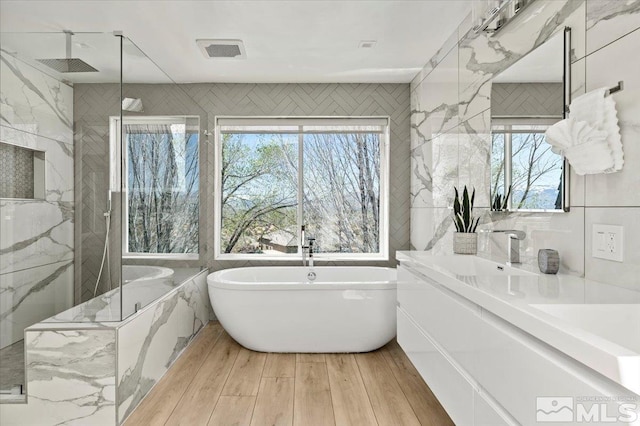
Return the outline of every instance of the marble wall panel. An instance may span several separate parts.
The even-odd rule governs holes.
[[[640,0],[586,0],[586,53],[590,54],[608,44],[640,27]]]
[[[45,319],[71,306],[73,300],[72,295],[73,263],[72,259],[61,262],[0,275],[0,349],[24,338],[24,329],[29,326]]]
[[[73,145],[50,139],[30,133],[17,130],[11,127],[0,125],[0,140],[4,142],[38,151],[44,152],[45,190],[45,200],[53,202],[57,201],[70,202],[74,200],[73,187],[74,189],[73,175],[74,171],[73,164]]]
[[[0,207],[2,214],[0,221],[0,274],[4,274],[66,260],[73,260],[74,249],[73,242],[73,204],[69,202],[18,201],[5,199],[0,201]]]
[[[610,87],[624,79],[625,90],[613,95],[617,103],[625,151],[625,167],[622,172],[604,175],[578,176],[572,172],[570,176],[571,211],[567,213],[538,213],[532,212],[483,214],[481,229],[525,229],[528,238],[522,242],[523,258],[534,264],[538,248],[554,248],[560,251],[562,271],[617,285],[640,286],[636,243],[640,238],[640,233],[636,225],[640,203],[638,192],[629,188],[640,187],[640,151],[636,142],[640,138],[638,118],[638,64],[634,53],[640,43],[640,2],[636,0],[577,0],[549,1],[539,0],[528,8],[526,12],[494,36],[475,36],[467,32],[469,26],[459,27],[459,104],[460,124],[457,128],[459,149],[458,182],[477,180],[476,186],[486,178],[486,155],[472,153],[471,139],[479,140],[489,133],[490,124],[486,116],[490,104],[489,81],[496,74],[567,25],[572,28],[572,98],[599,87]],[[430,151],[413,135],[417,142],[412,148],[412,171],[415,177],[412,186],[411,234],[412,248],[436,252],[445,248],[451,251],[447,238],[446,222],[433,201],[433,189],[426,190],[420,178],[427,176],[432,187],[434,170],[439,167]],[[591,258],[591,230],[594,223],[624,225],[625,259],[623,263]],[[505,242],[491,234],[483,234],[480,239],[481,253],[506,258]],[[446,98],[420,92],[418,83],[412,86],[412,105],[426,102],[423,97],[432,96],[429,102],[435,103]],[[425,68],[432,72],[434,65],[430,63]]]
[[[116,424],[115,409],[115,377],[116,349],[115,330],[95,329],[97,330],[38,330],[28,331],[25,338],[27,354],[26,364],[28,383],[28,403],[23,405],[4,405],[0,411],[1,424],[8,426],[19,425],[48,426],[56,424],[75,426],[93,425],[98,426],[111,426]]]
[[[486,111],[462,123],[457,129],[459,137],[459,156],[458,160],[459,174],[459,187],[475,188],[475,206],[489,208],[490,206],[490,186],[486,183],[491,181],[491,170],[490,163],[491,151],[490,112]]]
[[[44,177],[44,189],[39,181],[37,200],[23,200],[1,199],[0,205],[0,348],[24,338],[24,328],[72,306],[73,300],[69,292],[73,290],[74,225],[73,138],[73,88],[3,51],[0,54],[0,140],[10,144],[44,152],[43,170],[37,169]]]
[[[572,28],[572,59],[577,60],[584,56],[585,5],[583,0],[573,0],[551,1],[536,1],[521,15],[504,27],[500,32],[490,36],[484,33],[474,37],[469,37],[460,41],[459,50],[459,110],[460,120],[464,121],[490,108],[491,79],[568,25]]]
[[[58,141],[69,144],[73,144],[73,88],[65,84],[21,61],[3,52],[0,56],[0,124]]]
[[[149,391],[166,372],[181,352],[196,334],[209,320],[209,303],[205,271],[181,285],[178,289],[134,317],[118,329],[118,340],[126,343],[118,347],[118,415],[121,422],[130,414]]]
[[[452,250],[452,235],[455,230],[450,209],[446,208],[413,208],[411,211],[411,243],[412,249],[417,250],[427,251],[433,254],[449,254]]]
[[[623,170],[610,174],[590,175],[586,177],[586,206],[640,206],[640,174],[638,170],[640,166],[640,82],[640,56],[628,53],[638,50],[640,46],[640,28],[588,56],[586,60],[587,74],[586,86],[587,92],[601,87],[614,87],[620,80],[624,82],[624,90],[612,95],[616,105],[621,132],[625,162]],[[635,14],[636,19],[640,22],[640,14]]]
[[[412,106],[414,130],[422,141],[428,141],[454,127],[458,124],[458,92],[457,88],[458,74],[458,64],[457,49],[453,48],[420,83],[413,88],[417,93],[415,100],[416,104]]]

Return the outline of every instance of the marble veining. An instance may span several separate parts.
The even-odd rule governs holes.
[[[492,143],[490,129],[490,111],[486,111],[464,122],[457,128],[459,148],[458,167],[459,174],[458,177],[459,186],[467,185],[470,188],[475,188],[475,206],[488,208],[491,204],[490,199],[490,187],[487,183],[491,178],[491,147]]]
[[[104,293],[87,301],[70,308],[46,319],[44,323],[96,323],[107,324],[111,322],[117,322],[126,319],[136,312],[136,304],[143,308],[151,304],[156,300],[163,297],[173,290],[188,277],[198,273],[198,268],[175,268],[171,277],[156,279],[134,279],[124,284],[122,290],[118,287],[108,290]],[[127,279],[126,272],[123,278]]]
[[[73,88],[2,50],[0,54],[0,140],[9,144],[41,152],[44,156],[44,200],[0,200],[0,348],[24,338],[25,328],[70,307],[73,302],[74,218],[73,145]]]
[[[195,335],[209,321],[208,295],[206,287],[206,273],[201,273],[183,285],[175,292],[163,299],[152,308],[137,316],[118,330],[120,340],[128,342],[127,348],[123,348],[118,355],[119,374],[118,381],[118,414],[121,421],[129,415],[151,388],[163,375]]]
[[[70,144],[73,144],[73,88],[49,76],[3,51],[0,55],[0,80],[1,84],[0,101],[0,123],[18,129],[33,129],[38,135]]]
[[[14,201],[6,199],[0,201],[0,207],[2,214],[0,221],[0,274],[5,274],[65,260],[73,260],[74,248],[73,232],[74,212],[74,204],[69,202],[23,201]]]
[[[584,34],[584,0],[565,0],[536,2],[528,8],[526,25],[521,25],[523,17],[519,17],[520,22],[514,21],[498,33],[492,36],[483,33],[475,37],[462,39],[459,46],[459,89],[461,121],[464,121],[490,108],[491,79],[528,53],[543,43],[566,25],[571,26],[574,40],[572,44],[573,53],[572,57],[574,61],[584,56],[584,49],[581,34]]]
[[[587,0],[586,5],[587,55],[597,50],[630,32],[640,28],[640,0]]]
[[[116,354],[115,332],[111,330],[75,330],[73,331],[27,331],[25,341],[27,353],[26,365],[28,381],[28,405],[32,407],[28,412],[44,417],[39,420],[38,424],[42,424],[44,419],[50,425],[64,424],[69,425],[115,425],[115,379],[114,375]],[[26,418],[25,424],[30,424]]]
[[[412,103],[411,200],[411,247],[436,254],[450,252],[453,229],[450,214],[453,186],[476,187],[476,208],[483,224],[490,227],[493,221],[489,214],[490,198],[489,190],[490,172],[491,125],[490,116],[492,78],[567,26],[572,26],[572,60],[578,73],[579,63],[584,64],[585,47],[585,20],[586,8],[583,0],[564,0],[560,1],[539,1],[530,6],[526,12],[495,35],[474,34],[466,20],[456,31],[457,42],[452,35],[437,55],[425,65],[422,73],[413,80],[411,99]],[[582,77],[576,78],[572,88],[574,94],[584,92],[584,72]],[[580,270],[582,263],[570,261],[567,269]],[[427,90],[431,81],[434,87]]]
[[[151,388],[164,374],[209,319],[209,305],[206,281],[207,272],[186,269],[175,274],[181,284],[159,299],[122,322],[39,322],[26,330],[27,370],[27,404],[3,405],[0,411],[0,424],[5,425],[44,425],[109,426],[121,424]]]
[[[45,189],[45,200],[53,202],[58,201],[70,202],[74,200],[74,191],[73,160],[74,154],[72,145],[59,141],[46,138],[27,131],[19,130],[6,126],[0,124],[0,139],[4,142],[44,153]]]
[[[0,275],[0,347],[4,347],[17,341],[23,339],[25,328],[70,307],[73,301],[72,297],[73,263],[71,259],[65,261]]]

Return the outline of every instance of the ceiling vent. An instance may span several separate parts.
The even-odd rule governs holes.
[[[242,40],[204,39],[200,39],[195,41],[206,58],[223,59],[246,59],[246,54]]]

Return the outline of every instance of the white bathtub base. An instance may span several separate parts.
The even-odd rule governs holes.
[[[378,282],[340,282],[339,268],[314,268],[320,279],[329,274],[328,281],[312,283],[296,283],[282,279],[288,284],[269,282],[262,284],[253,281],[248,285],[239,282],[234,289],[233,277],[220,284],[218,272],[208,276],[209,294],[216,317],[230,336],[243,346],[254,351],[288,353],[352,353],[372,351],[385,345],[396,336],[396,307],[395,270],[386,268],[363,268],[363,280],[368,275],[375,276]],[[306,270],[301,268],[250,268],[255,269],[279,269],[283,275],[288,273],[287,269]],[[256,277],[266,275],[256,271]]]
[[[367,352],[380,348],[390,341],[396,335],[396,318],[390,314],[394,309],[395,290],[365,290],[357,293],[361,300],[344,299],[345,294],[354,290],[333,291],[315,290],[293,292],[277,291],[259,291],[243,292],[216,288],[213,300],[213,307],[219,320],[225,329],[238,343],[251,350],[263,352],[326,353]],[[251,315],[239,315],[239,312],[231,312],[233,308],[278,297],[287,298],[280,303],[273,303],[269,306],[263,306]],[[377,293],[374,298],[372,291]]]

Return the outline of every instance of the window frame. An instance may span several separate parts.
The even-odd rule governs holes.
[[[122,259],[137,260],[167,260],[200,261],[203,245],[203,232],[201,232],[202,216],[202,199],[201,194],[202,176],[202,156],[201,117],[197,115],[153,115],[151,116],[123,116],[121,121],[121,116],[111,116],[109,125],[110,151],[110,191],[122,191],[122,201],[121,242],[122,248],[121,253]],[[141,124],[148,123],[173,124],[179,121],[191,120],[197,120],[198,133],[198,200],[199,204],[198,209],[198,251],[194,253],[147,253],[129,252],[128,218],[129,194],[127,182],[128,170],[128,163],[127,150],[123,145],[124,141],[120,139],[122,135],[122,124]],[[120,158],[121,163],[117,164]]]
[[[297,253],[284,254],[276,256],[259,254],[235,253],[223,253],[221,249],[222,207],[222,145],[220,120],[241,120],[257,124],[269,123],[273,125],[292,125],[302,122],[318,121],[317,125],[325,125],[329,126],[351,122],[355,126],[357,121],[377,121],[384,120],[383,130],[380,136],[380,163],[379,252],[375,253],[314,253],[314,260],[319,261],[347,262],[362,261],[389,261],[389,203],[390,171],[390,116],[215,116],[214,121],[214,213],[214,260],[242,260],[280,262],[298,261],[301,257],[301,230],[303,214],[302,194],[304,190],[303,179],[304,174],[303,165],[303,139],[304,133],[298,131],[298,184],[297,229],[298,249]]]
[[[491,143],[493,146],[493,136],[501,133],[504,137],[504,156],[503,160],[504,168],[504,177],[503,184],[505,189],[512,185],[513,171],[513,147],[512,134],[544,134],[547,128],[556,123],[558,119],[545,117],[539,118],[524,117],[522,118],[499,118],[492,121],[491,136]],[[567,178],[566,168],[568,164],[565,157],[561,155],[562,161],[562,169],[561,174],[563,181],[561,190],[563,193],[561,197],[563,201],[563,206],[559,209],[537,209],[523,208],[513,209],[513,192],[511,192],[507,201],[507,211],[514,212],[527,212],[562,213],[567,211],[564,205],[566,202],[564,192],[568,185],[564,182]],[[513,126],[545,126],[544,130],[519,129],[513,130]],[[496,194],[490,194],[491,201]],[[494,185],[490,182],[490,189]]]

